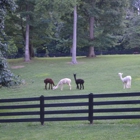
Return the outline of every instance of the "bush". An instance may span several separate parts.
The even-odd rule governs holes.
[[[15,76],[8,68],[8,65],[6,59],[4,57],[0,57],[0,85],[5,86],[9,86],[7,87],[11,86],[18,85],[21,83],[20,77],[19,79],[19,76]]]

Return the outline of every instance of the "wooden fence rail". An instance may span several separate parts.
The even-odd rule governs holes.
[[[90,93],[89,95],[80,95],[58,96],[52,96],[46,97],[42,96],[33,98],[25,98],[5,99],[0,99],[0,123],[21,122],[39,122],[43,125],[45,121],[79,121],[88,120],[91,124],[95,120],[116,119],[139,119],[140,117],[140,92],[135,92],[137,93],[126,93],[104,94],[94,94]],[[113,113],[119,113],[114,115]],[[105,113],[107,115],[102,115]]]

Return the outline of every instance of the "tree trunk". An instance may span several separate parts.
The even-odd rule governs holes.
[[[25,51],[25,59],[26,63],[28,61],[30,61],[30,57],[29,48],[29,24],[27,24],[26,27],[26,38]]]
[[[29,52],[30,55],[30,59],[33,59],[31,58],[35,56],[33,46],[33,44],[29,44],[29,50],[30,54]]]
[[[29,18],[30,18],[28,14],[26,17],[26,30],[25,43],[25,60],[26,62],[30,61],[30,57],[29,44],[29,38],[30,26],[28,22],[29,22]],[[29,7],[30,6],[26,5],[26,11],[29,11]]]
[[[93,41],[94,39],[94,17],[90,17],[90,40]],[[89,54],[88,57],[96,57],[94,50],[94,46],[90,46],[89,50]]]
[[[89,49],[89,53],[88,57],[96,57],[94,50],[94,47],[92,45]]]
[[[72,63],[75,64],[77,63],[76,57],[76,53],[77,41],[77,8],[75,5],[74,10],[74,15],[73,28],[73,40],[72,53]]]

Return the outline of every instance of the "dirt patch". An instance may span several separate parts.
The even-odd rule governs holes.
[[[71,62],[65,62],[68,64],[75,65]],[[77,64],[82,64],[86,62],[84,62],[77,62]]]
[[[10,67],[13,69],[17,69],[25,67],[22,65],[18,65],[20,66],[14,66]]]

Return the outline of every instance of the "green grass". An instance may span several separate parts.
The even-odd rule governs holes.
[[[9,66],[12,72],[18,75],[24,80],[25,78],[26,84],[18,87],[8,88],[0,88],[0,99],[7,98],[34,97],[37,97],[42,95],[47,96],[71,95],[95,93],[115,93],[140,92],[140,55],[107,55],[105,56],[98,56],[95,58],[77,57],[78,64],[76,65],[71,64],[71,58],[67,57],[61,58],[36,58],[31,61],[32,62],[26,63],[22,60],[24,59],[9,60]],[[92,140],[90,139],[99,140],[140,140],[140,120],[105,120],[103,121],[95,121],[93,125],[89,125],[89,121],[65,122],[45,122],[44,126],[41,126],[40,123],[12,123],[0,124],[0,140],[39,140],[37,139],[44,140]],[[60,91],[60,88],[54,91],[52,90],[45,90],[43,80],[48,77],[52,78],[56,84],[61,79],[66,77],[72,79],[72,90],[70,91],[68,86],[64,86],[63,91]],[[118,72],[123,72],[125,77],[127,75],[132,75],[132,88],[123,90],[123,86],[118,76]],[[73,73],[77,73],[77,78],[83,78],[85,81],[85,90],[77,90],[76,87],[73,76]],[[14,69],[15,66],[23,66],[20,68]]]

